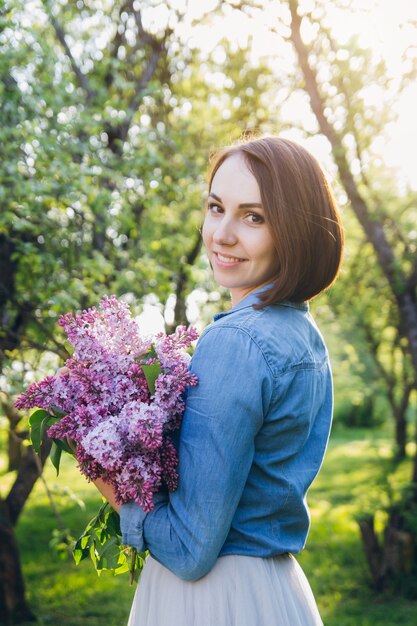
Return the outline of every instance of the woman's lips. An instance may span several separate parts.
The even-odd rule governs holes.
[[[235,266],[241,263],[246,261],[246,259],[238,257],[228,255],[224,255],[218,252],[214,252],[213,254],[217,265],[224,267],[228,267]]]

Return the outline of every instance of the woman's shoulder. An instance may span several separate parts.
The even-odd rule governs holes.
[[[201,337],[202,344],[218,343],[225,348],[229,347],[244,358],[246,351],[253,353],[257,348],[273,374],[279,374],[295,367],[307,367],[320,365],[327,357],[327,350],[322,337],[310,314],[307,305],[292,303],[281,303],[258,309],[247,307],[226,314],[220,317],[206,328]]]
[[[206,328],[203,334],[209,333],[216,329],[220,330],[224,335],[231,334],[237,330],[253,339],[268,339],[272,336],[291,336],[305,332],[313,326],[316,333],[317,329],[310,315],[307,305],[283,302],[278,304],[270,305],[260,309],[256,309],[250,306],[224,313]]]

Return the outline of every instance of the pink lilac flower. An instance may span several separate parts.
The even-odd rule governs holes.
[[[159,334],[154,341],[142,338],[136,321],[132,318],[128,305],[112,296],[102,298],[98,308],[93,307],[75,315],[67,313],[58,320],[74,349],[73,356],[65,362],[67,370],[63,375],[48,377],[38,383],[32,383],[15,403],[19,409],[41,407],[52,413],[58,410],[65,415],[48,429],[48,436],[57,439],[71,438],[77,443],[76,454],[80,469],[90,479],[103,478],[113,485],[119,503],[134,500],[147,511],[153,508],[152,495],[164,485],[173,491],[178,483],[176,450],[169,438],[170,431],[179,428],[184,408],[184,393],[188,386],[197,385],[197,379],[188,369],[190,357],[185,351],[197,337],[196,330],[179,327],[174,334],[166,336]],[[151,396],[142,365],[156,363],[162,368],[155,382],[155,390]]]

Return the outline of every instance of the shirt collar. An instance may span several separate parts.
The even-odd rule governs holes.
[[[261,287],[250,293],[237,304],[227,311],[222,312],[218,313],[213,316],[214,321],[231,314],[242,309],[246,308],[251,307],[259,302],[258,295],[263,291],[267,289],[273,285],[269,284]],[[277,303],[278,305],[291,307],[307,311],[309,310],[309,304],[306,302],[300,303],[285,301]]]

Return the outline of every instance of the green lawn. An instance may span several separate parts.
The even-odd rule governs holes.
[[[374,510],[375,502],[381,501],[381,483],[388,467],[392,467],[390,439],[388,434],[383,437],[374,432],[365,430],[343,430],[338,429],[332,435],[328,451],[321,471],[309,493],[309,501],[312,517],[312,526],[306,548],[298,559],[309,579],[316,597],[325,626],[417,626],[417,602],[399,598],[391,594],[377,595],[373,592],[361,543],[359,529],[354,517],[366,510]],[[392,483],[400,484],[406,481],[411,474],[411,463],[406,461],[396,468]]]
[[[306,549],[298,558],[309,579],[318,602],[325,626],[415,626],[417,622],[417,603],[390,595],[376,596],[371,589],[355,517],[364,507],[370,506],[377,493],[375,486],[390,461],[389,435],[379,435],[370,431],[336,430],[333,434],[326,459],[319,477],[309,492],[309,500],[312,516],[312,527]],[[125,626],[134,589],[129,586],[128,577],[97,576],[89,562],[77,567],[69,560],[61,560],[48,546],[55,523],[42,483],[39,481],[21,517],[17,531],[21,552],[29,602],[38,616],[40,625],[67,626]],[[87,509],[83,512],[75,502],[62,496],[56,498],[62,517],[75,536],[81,531],[84,523],[95,511],[99,503],[96,493],[75,470],[70,459],[65,459],[58,483],[61,487],[70,485],[71,490],[85,501]],[[409,463],[403,463],[397,470],[397,480],[409,473]],[[51,488],[58,481],[49,466],[45,476]]]

